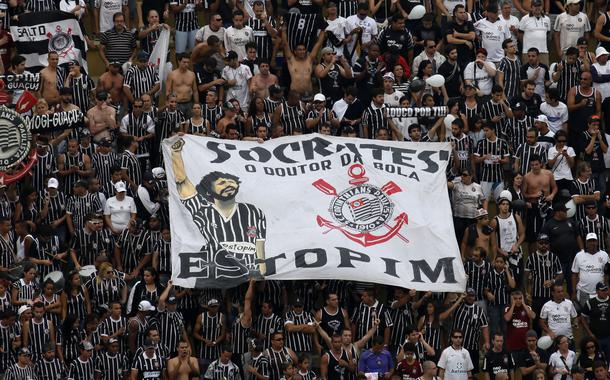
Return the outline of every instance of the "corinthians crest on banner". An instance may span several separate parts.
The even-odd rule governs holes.
[[[340,138],[313,134],[271,140],[262,144],[191,136],[174,137],[163,142],[163,151],[169,185],[172,238],[172,264],[175,284],[186,287],[231,287],[252,277],[285,280],[316,279],[339,279],[395,285],[413,289],[439,291],[464,291],[465,276],[453,227],[445,174],[451,150],[449,143],[412,143]]]
[[[87,70],[86,52],[87,48],[84,36],[77,19],[73,14],[59,11],[49,11],[47,12],[34,12],[21,14],[17,25],[11,25],[11,33],[16,45],[17,50],[26,58],[26,67],[31,71],[36,72],[48,65],[48,53],[52,51],[59,53],[59,65],[75,60],[80,62],[81,67]]]

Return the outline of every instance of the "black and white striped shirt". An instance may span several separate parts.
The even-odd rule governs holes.
[[[284,326],[283,322],[281,318],[275,314],[271,314],[268,318],[263,315],[261,313],[257,318],[254,325],[254,329],[259,333],[265,335],[264,344],[264,348],[268,348],[271,347],[271,337],[275,332],[284,332]]]
[[[131,368],[133,370],[138,370],[138,379],[146,380],[153,380],[160,379],[162,373],[166,367],[166,363],[165,359],[161,357],[155,352],[151,358],[145,353],[147,352],[142,352],[134,358]]]
[[[210,380],[241,380],[240,369],[236,364],[229,360],[226,364],[222,363],[220,359],[219,359],[212,362],[207,369],[205,373],[204,378]]]
[[[263,25],[263,21],[254,17],[250,17],[246,23],[246,25],[252,28],[254,37],[254,41],[257,47],[257,57],[268,60],[272,59],[273,42],[271,37],[268,32],[266,27]],[[267,23],[271,24],[272,28],[276,28],[276,23],[275,19],[269,15]]]
[[[572,196],[579,195],[593,195],[598,190],[597,181],[591,176],[586,182],[582,182],[579,178],[573,180],[570,186],[570,193]],[[579,220],[583,219],[586,215],[584,202],[577,205],[576,214],[574,217],[575,220]]]
[[[609,235],[610,231],[610,227],[607,219],[603,216],[596,214],[594,219],[592,220],[587,216],[581,219],[578,223],[581,237],[585,242],[587,233],[595,233],[598,238],[599,248],[600,250],[607,251],[607,239]]]
[[[518,147],[514,157],[520,160],[520,166],[519,171],[524,175],[530,171],[530,162],[533,155],[537,155],[540,159],[541,164],[545,165],[547,161],[547,152],[543,145],[537,143],[533,146],[527,143],[524,143]]]
[[[312,132],[314,132],[319,133],[321,125],[326,123],[330,123],[332,113],[334,112],[331,109],[325,108],[322,114],[322,116],[318,123],[312,128]],[[310,119],[316,119],[319,115],[318,111],[314,110],[311,110],[307,115],[307,120]]]
[[[166,344],[170,354],[177,352],[178,341],[182,338],[182,333],[184,330],[184,323],[182,313],[178,311],[169,311],[165,310],[157,315],[159,331],[161,337],[161,341]]]
[[[87,314],[86,310],[85,301],[84,290],[84,286],[81,286],[76,296],[71,293],[66,293],[67,315],[71,315],[77,317],[79,320],[84,321]]]
[[[114,254],[114,240],[109,230],[105,229],[98,231],[89,231],[86,227],[76,231],[71,243],[71,249],[75,251],[81,266],[88,265],[94,265],[97,257],[103,254],[110,257]]]
[[[241,320],[242,316],[241,315],[233,321],[232,330],[232,340],[231,340],[233,352],[235,354],[243,354],[249,351],[248,340],[251,335],[251,327],[243,327]]]
[[[103,305],[108,305],[112,302],[121,300],[121,293],[123,288],[127,285],[123,279],[116,277],[108,279],[99,279],[95,276],[85,284],[90,296],[91,301],[94,306]]]
[[[111,179],[111,170],[114,166],[119,165],[120,161],[120,156],[114,152],[110,152],[107,154],[97,152],[92,155],[92,166],[94,169],[97,177],[103,189],[104,194],[109,198],[114,192],[113,185]]]
[[[276,101],[271,99],[267,96],[264,100],[264,112],[271,115],[279,105],[285,103],[285,100],[280,100]]]
[[[358,1],[356,0],[338,0],[337,2],[338,12],[338,16],[345,18],[349,18],[348,17],[356,14],[357,12]]]
[[[476,296],[477,301],[483,300],[484,280],[486,276],[491,270],[491,266],[489,262],[485,260],[482,260],[481,264],[477,265],[473,260],[469,260],[464,263],[465,271],[467,275],[467,288],[471,288],[475,290]]]
[[[216,131],[216,129],[217,121],[221,119],[223,114],[220,106],[209,107],[206,103],[203,106],[202,114],[205,119],[209,121],[211,131]]]
[[[94,362],[91,358],[86,361],[82,361],[80,357],[77,357],[70,365],[68,375],[68,380],[89,380],[93,379],[94,375]]]
[[[511,99],[519,94],[521,86],[521,63],[519,57],[515,57],[514,60],[506,56],[499,62],[498,71],[504,72],[504,92],[507,99]]]
[[[142,50],[148,54],[150,55],[152,52],[156,43],[159,38],[162,29],[155,29],[149,33],[142,39],[140,41],[140,45]],[[144,31],[147,27],[141,27],[140,32]]]
[[[41,360],[43,352],[43,348],[46,343],[50,341],[50,326],[52,325],[51,321],[45,318],[37,322],[33,317],[28,324],[29,329],[28,333],[29,343],[29,348],[32,354],[32,360],[35,362]]]
[[[151,255],[152,251],[150,236],[149,231],[142,230],[138,235],[131,233],[129,229],[125,229],[118,238],[116,245],[121,251],[122,263],[124,272],[131,273],[147,255]]]
[[[122,153],[120,163],[121,169],[127,170],[127,174],[130,179],[137,185],[141,185],[142,181],[142,176],[140,164],[138,159],[135,154],[127,150]]]
[[[483,118],[491,122],[492,119],[497,116],[502,116],[503,119],[496,123],[495,124],[497,132],[499,131],[502,124],[505,114],[504,110],[503,103],[497,103],[490,99],[490,100],[482,104],[481,109],[481,114]]]
[[[533,117],[526,115],[524,118],[519,120],[513,117],[513,118],[506,119],[500,131],[500,137],[508,142],[509,148],[511,152],[516,152],[518,147],[526,142],[527,131],[534,126],[534,121]]]
[[[67,374],[67,368],[57,357],[50,361],[44,358],[37,361],[35,367],[35,371],[37,375],[37,380],[60,380],[65,378]]]
[[[35,293],[39,292],[40,288],[37,282],[33,281],[26,283],[24,279],[22,278],[12,283],[12,288],[17,289],[17,301],[30,301],[34,299]]]
[[[158,114],[158,120],[155,124],[155,143],[151,150],[153,149],[157,152],[160,152],[160,143],[165,139],[169,137],[176,132],[180,131],[181,126],[187,119],[185,115],[181,112],[177,110],[172,111],[167,108]]]
[[[282,347],[281,351],[276,351],[271,347],[264,351],[269,360],[269,380],[279,380],[283,377],[283,373],[282,368],[285,364],[290,363],[297,365],[293,361],[287,347]]]
[[[305,114],[300,104],[295,106],[289,106],[287,102],[283,102],[280,117],[280,121],[286,135],[292,135],[294,131],[300,130],[304,132],[306,129]]]
[[[221,333],[224,321],[224,314],[219,312],[211,316],[206,310],[201,315],[201,325],[202,329],[199,333],[205,340],[212,341],[216,341]],[[200,342],[199,353],[199,358],[201,359],[216,360],[220,355],[220,346],[207,347],[203,342]]]
[[[156,268],[160,274],[171,274],[172,269],[171,260],[171,241],[167,241],[163,239],[158,239],[153,246],[153,252],[157,252],[159,256],[159,268]]]
[[[38,208],[42,210],[43,202],[45,197],[48,196],[49,200],[48,207],[48,212],[46,218],[42,219],[44,224],[50,224],[55,221],[62,218],[66,212],[67,201],[66,196],[63,192],[59,191],[54,196],[49,194],[46,191],[42,192],[43,196],[39,197],[39,206]]]
[[[474,155],[480,157],[488,155],[492,155],[492,160],[484,161],[482,167],[481,182],[499,182],[503,180],[502,166],[500,163],[500,159],[509,156],[508,145],[504,139],[497,138],[493,141],[486,138],[478,142]]]
[[[44,178],[45,178],[55,174],[57,171],[56,163],[56,159],[53,153],[49,151],[44,156],[37,155],[37,160],[33,167],[31,172],[32,176],[32,184],[35,189],[40,193],[44,190],[45,186]]]
[[[79,152],[77,152],[75,156],[67,152],[63,154],[64,158],[64,171],[72,167],[78,167],[78,170],[85,170],[85,155]],[[71,195],[73,190],[74,183],[81,179],[80,173],[76,172],[75,173],[71,173],[63,177],[63,188],[65,193]]]
[[[119,351],[119,353],[112,355],[107,352],[98,355],[95,360],[94,368],[95,372],[102,374],[102,379],[107,380],[124,380],[126,371],[129,373],[130,367],[126,356]]]
[[[197,17],[196,6],[196,0],[171,0],[170,5],[185,5],[185,8],[181,11],[175,14],[175,25],[176,31],[185,32],[195,31],[199,29],[199,25]]]
[[[286,331],[285,335],[286,337],[286,346],[297,352],[307,352],[312,350],[312,334],[301,332],[294,332]],[[289,324],[300,325],[304,325],[313,324],[314,320],[313,315],[307,311],[297,314],[293,311],[290,311],[286,313],[284,324],[285,326]]]
[[[463,303],[455,310],[454,314],[452,330],[459,329],[463,331],[464,336],[463,347],[469,350],[479,349],[479,346],[482,328],[488,325],[488,319],[483,309],[479,305],[475,304],[470,305]]]
[[[257,373],[265,377],[269,377],[270,373],[270,365],[269,358],[262,353],[261,353],[256,357],[251,357],[249,365],[255,368]],[[246,375],[246,380],[255,380],[258,378],[252,374],[248,372]]]
[[[351,320],[356,327],[356,336],[354,337],[354,341],[358,341],[365,336],[368,330],[372,328],[375,319],[379,319],[380,323],[375,336],[382,336],[386,327],[393,327],[393,321],[390,313],[387,307],[383,304],[376,300],[372,307],[362,302],[361,302],[356,310],[355,310]],[[366,345],[366,349],[370,348],[371,343],[369,339]]]
[[[143,137],[155,132],[155,125],[152,119],[144,113],[142,113],[138,116],[133,113],[129,113],[122,118],[120,130],[122,133],[136,137]],[[141,157],[148,156],[150,151],[149,140],[139,142],[137,151],[136,152],[136,156]]]
[[[83,228],[84,224],[84,218],[89,214],[98,214],[102,212],[103,208],[100,199],[96,194],[86,193],[84,196],[78,196],[74,195],[69,197],[66,206],[66,214],[71,214],[75,230],[79,230]]]
[[[384,106],[378,107],[371,103],[371,105],[366,108],[362,116],[362,126],[368,128],[368,136],[362,136],[366,138],[374,139],[378,130],[382,128],[388,129],[388,122],[385,116]]]
[[[319,29],[323,30],[329,25],[321,17],[319,14],[288,13],[284,19],[287,24],[288,40],[289,48],[294,51],[298,44],[304,44],[309,52],[318,37],[318,33],[314,33]]]
[[[134,33],[125,28],[119,33],[113,26],[113,28],[101,34],[100,39],[100,43],[105,46],[105,50],[106,56],[109,62],[113,62],[116,61],[122,64],[126,62],[131,58],[133,51],[136,47],[136,38]]]
[[[36,379],[36,374],[33,366],[27,365],[25,367],[21,367],[18,363],[16,363],[7,369],[4,375],[4,380],[25,380]]]
[[[98,330],[101,336],[111,336],[113,335],[122,328],[127,332],[127,320],[123,315],[117,320],[110,316],[103,320],[98,327]],[[123,338],[119,336],[118,341],[120,347],[119,352],[125,352],[126,344]]]
[[[7,233],[7,236],[0,235],[0,267],[8,268],[15,262],[16,258],[16,240],[14,232],[12,230]]]
[[[577,61],[573,64],[569,64],[565,59],[559,63],[563,65],[563,69],[559,75],[559,78],[557,82],[557,89],[559,94],[559,98],[562,102],[566,102],[568,93],[571,88],[580,84],[580,76],[582,72],[581,63]]]
[[[21,332],[20,325],[18,321],[14,322],[12,325],[6,326],[0,321],[0,348],[3,350],[0,350],[0,373],[4,372],[9,367],[14,364],[14,358],[12,354],[12,344],[15,338],[21,336]]]
[[[140,98],[143,94],[147,93],[158,83],[160,83],[158,73],[153,66],[147,66],[143,69],[140,68],[134,65],[126,72],[123,85],[129,88],[133,95],[134,99]]]
[[[532,297],[550,299],[552,287],[544,287],[545,281],[554,280],[557,275],[562,273],[562,268],[558,257],[550,251],[544,254],[537,251],[533,254],[530,254],[527,259],[524,270],[531,276],[531,291]],[[530,289],[526,289],[527,292]]]
[[[25,5],[26,11],[29,12],[42,12],[58,10],[57,3],[53,0],[28,0]]]
[[[465,134],[462,134],[462,137],[458,138],[452,135],[449,141],[454,143],[455,147],[459,161],[459,169],[460,173],[465,170],[470,170],[472,162],[471,160],[475,147],[475,145],[471,137]],[[452,166],[452,161],[450,161],[449,168],[453,167]],[[452,160],[454,159],[452,154],[451,159]]]
[[[485,284],[484,286],[486,290],[494,294],[495,298],[491,301],[488,300],[488,304],[493,306],[498,305],[505,305],[509,303],[509,294],[510,288],[508,284],[507,274],[505,270],[498,272],[493,266],[488,273],[485,279]]]
[[[72,101],[84,114],[90,109],[92,105],[91,100],[91,95],[95,90],[95,84],[93,80],[86,74],[82,73],[80,77],[70,79],[69,87],[72,91]]]
[[[406,334],[406,330],[408,326],[414,324],[413,314],[409,303],[406,304],[395,309],[390,308],[390,313],[392,317],[393,322],[393,326],[390,341],[390,345],[396,347],[400,346],[404,341]],[[340,334],[343,332],[339,332]]]

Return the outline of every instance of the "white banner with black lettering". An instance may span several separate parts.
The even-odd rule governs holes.
[[[165,140],[162,147],[168,176],[172,243],[172,273],[175,284],[185,287],[232,287],[252,276],[281,280],[338,279],[393,285],[414,289],[444,292],[464,290],[466,279],[454,231],[445,175],[451,148],[449,143],[412,143],[340,138],[314,134],[279,138],[261,143],[223,140],[186,135]]]

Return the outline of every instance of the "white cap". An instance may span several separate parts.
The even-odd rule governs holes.
[[[18,315],[20,316],[26,311],[32,308],[28,305],[22,305],[18,310]]]
[[[577,4],[581,1],[579,0],[566,0],[566,5],[575,4]]]
[[[326,100],[325,95],[319,93],[315,95],[313,99],[314,102],[325,102]]]
[[[57,189],[59,185],[59,183],[57,179],[55,178],[49,178],[47,185],[48,188],[53,188]]]
[[[590,240],[598,240],[598,238],[596,234],[592,232],[591,232],[586,235],[586,239],[587,241]]]
[[[126,186],[124,182],[122,181],[118,181],[120,182],[115,183],[114,186],[117,193],[124,192],[126,191]]]
[[[165,178],[166,174],[165,170],[161,167],[154,167],[156,168],[152,168],[151,172],[156,179],[161,179]]]
[[[383,79],[389,79],[393,81],[395,81],[395,77],[393,73],[392,72],[388,72],[383,75]]]
[[[138,310],[141,311],[155,311],[156,309],[150,302],[146,300],[141,300],[138,306]]]
[[[512,202],[512,195],[510,191],[508,190],[503,190],[500,194],[498,198],[498,203],[503,200],[506,200],[510,202],[508,203]]]
[[[598,58],[603,55],[609,55],[610,53],[603,47],[598,47],[595,51],[595,57]]]
[[[540,115],[539,115],[535,118],[534,122],[539,122],[543,123],[548,124],[548,119],[546,115],[542,114]]]
[[[488,216],[488,211],[486,209],[482,208],[481,208],[476,211],[476,218],[482,217],[484,216]]]

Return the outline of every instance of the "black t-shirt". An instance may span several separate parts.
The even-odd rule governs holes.
[[[475,31],[474,26],[472,22],[468,21],[461,25],[457,24],[454,20],[446,25],[442,33],[446,43],[448,43],[446,40],[446,36],[455,32],[462,33],[469,33]],[[474,60],[474,51],[464,44],[457,44],[456,47],[458,54],[458,61],[461,67],[463,68],[470,62]]]
[[[454,65],[446,61],[439,66],[438,70],[438,74],[442,75],[445,79],[445,87],[449,98],[460,97],[460,80],[462,73],[462,71],[457,63]]]
[[[604,158],[604,154],[601,148],[600,141],[599,137],[595,142],[593,150],[591,154],[587,154],[585,150],[592,138],[592,137],[588,130],[581,134],[581,143],[582,150],[584,154],[584,160],[590,163],[592,172],[597,173],[603,172],[606,168]],[[606,146],[608,144],[605,137],[605,133],[601,132],[600,131],[599,136]]]
[[[517,356],[517,366],[523,368],[528,368],[534,365],[535,362],[533,358],[532,358],[528,349],[523,349],[518,352],[516,356]],[[545,351],[538,348],[536,348],[535,352],[539,355],[541,363],[548,363],[548,356]],[[522,375],[522,380],[533,380],[533,373],[527,375]]]
[[[514,97],[510,102],[513,107],[519,102],[525,103],[526,109],[526,114],[530,116],[535,117],[540,114],[540,106],[542,103],[541,97],[537,94],[533,94],[532,98],[528,99],[524,98],[521,93]]]
[[[550,239],[551,251],[556,254],[562,263],[571,263],[575,257],[576,253],[580,250],[577,244],[578,229],[577,224],[569,220],[559,221],[553,218],[552,218],[543,225],[541,232],[548,235]]]
[[[600,300],[596,297],[589,299],[589,300],[582,309],[582,314],[589,317],[589,326],[592,333],[598,338],[607,338],[610,334],[610,298],[603,301]]]
[[[496,375],[501,373],[505,373],[509,376],[509,371],[515,367],[515,363],[513,358],[511,354],[505,351],[497,352],[490,350],[485,356],[483,366],[483,370],[489,374],[491,380],[494,380]]]

